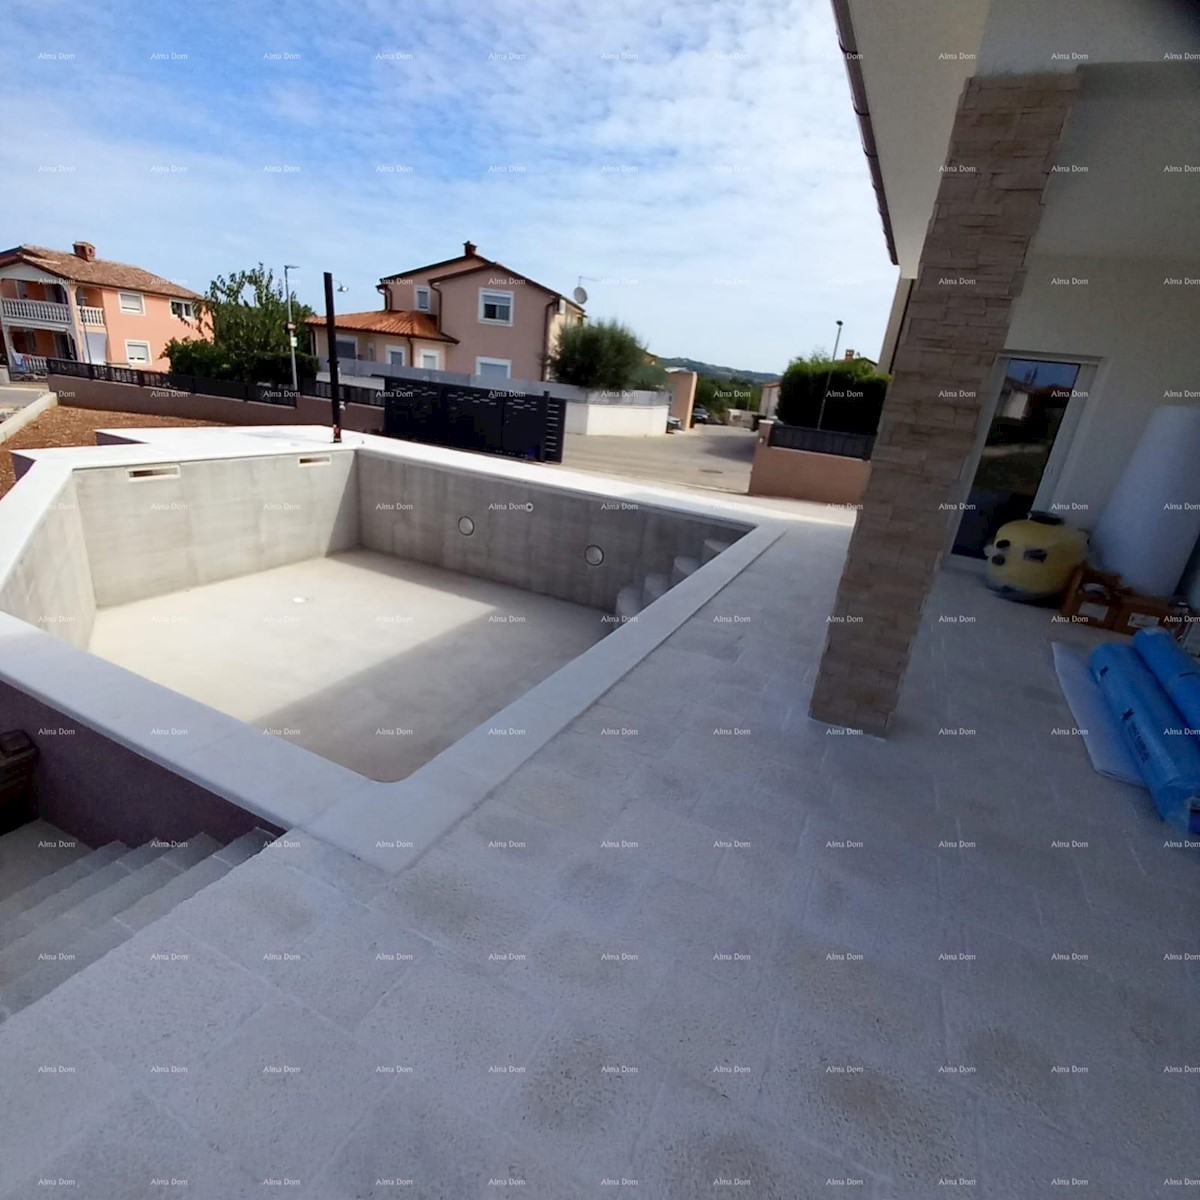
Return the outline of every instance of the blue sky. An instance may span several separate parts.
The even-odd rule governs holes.
[[[202,291],[213,276],[260,262],[301,264],[295,283],[301,298],[319,306],[321,271],[329,269],[352,290],[339,298],[346,311],[378,308],[380,276],[455,255],[468,237],[488,256],[568,294],[584,275],[590,316],[622,318],[655,351],[770,372],[833,338],[835,318],[846,321],[842,344],[876,356],[894,286],[827,0],[336,0],[314,4],[65,0],[10,0],[0,63],[6,85],[3,246],[26,242],[67,249],[75,239],[92,240],[100,256],[133,262]]]

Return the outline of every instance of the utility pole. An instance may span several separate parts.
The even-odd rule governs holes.
[[[291,368],[292,390],[298,392],[298,380],[296,360],[296,346],[297,342],[295,326],[293,322],[290,287],[288,273],[292,269],[300,269],[294,265],[284,264],[285,282],[285,291],[287,311],[287,330],[289,341]]]
[[[821,430],[829,386],[839,346],[843,323],[840,319],[836,321],[837,331],[834,348],[824,386],[823,395],[818,418],[817,429]]]
[[[324,285],[326,310],[328,356],[331,392],[331,411],[333,434],[333,442],[341,443],[341,412],[334,310],[334,280],[331,272],[324,272]]]

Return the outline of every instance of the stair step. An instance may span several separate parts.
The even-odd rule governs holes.
[[[90,853],[90,849],[81,842],[49,823],[39,819],[28,823],[0,837],[0,902],[19,891]]]
[[[166,845],[157,845],[151,841],[140,846],[133,848],[115,860],[131,874],[139,870],[144,866],[162,856],[166,850]]]
[[[116,866],[116,860],[130,849],[123,842],[113,842],[96,850],[6,899],[0,906],[0,948],[23,935],[44,919],[50,919],[73,905],[77,897],[82,898],[104,888],[116,878],[127,874],[124,869]]]
[[[193,834],[188,840],[174,844],[165,851],[163,858],[182,873],[221,849],[221,843],[214,838],[204,833]]]
[[[631,584],[621,588],[616,599],[615,615],[624,620],[630,619],[640,612],[643,606],[641,587],[635,584]]]
[[[677,555],[673,561],[671,579],[672,587],[699,569],[701,564],[697,558],[681,555]]]
[[[643,601],[648,606],[663,595],[670,587],[669,577],[664,573],[652,573],[646,576],[643,586]]]
[[[702,562],[706,563],[728,548],[733,543],[715,538],[708,538],[704,540],[702,552]]]
[[[228,873],[234,866],[211,854],[181,873],[172,880],[116,915],[115,920],[132,932],[140,930],[171,911],[176,907]]]
[[[121,872],[102,890],[79,898],[77,904],[38,924],[23,936],[0,949],[0,989],[38,964],[40,955],[59,955],[83,933],[105,922],[149,894],[177,878],[179,873],[169,864],[153,860],[132,873],[121,871],[118,863],[110,869]]]
[[[248,860],[262,850],[264,846],[275,840],[275,836],[258,827],[216,852],[216,857],[231,867],[235,867]]]
[[[133,931],[109,919],[94,927],[80,929],[74,938],[64,939],[54,957],[36,961],[26,970],[7,984],[0,984],[0,1005],[10,1016],[40,999],[62,983],[130,938]]]

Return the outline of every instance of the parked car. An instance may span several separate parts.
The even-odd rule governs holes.
[[[681,419],[675,416],[668,415],[666,422],[666,431],[668,434],[681,431],[683,427]]]
[[[692,419],[692,424],[707,424],[714,423],[713,419],[705,407],[698,405],[693,408]]]

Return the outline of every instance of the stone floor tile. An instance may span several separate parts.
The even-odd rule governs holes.
[[[370,1048],[375,1061],[394,1065],[416,1088],[434,1088],[462,1110],[484,1115],[530,1071],[530,1057],[554,1011],[552,1004],[510,985],[508,963],[497,963],[492,970],[463,964],[448,954],[439,954],[416,967],[372,1008],[354,1030],[357,1041]]]
[[[619,1021],[593,1018],[581,1021],[566,1015],[554,1023],[535,1052],[529,1073],[519,1078],[497,1113],[497,1123],[519,1143],[536,1152],[548,1165],[569,1171],[586,1189],[601,1186],[604,1178],[629,1176],[635,1144],[654,1105],[665,1071],[659,1060],[636,1043],[631,1029]]]
[[[295,1178],[297,1191],[307,1186],[364,1112],[381,1096],[391,1077],[376,1072],[381,1060],[328,1022],[300,1007],[283,1003],[265,1006],[240,1026],[231,1039],[219,1044],[170,1089],[162,1089],[156,1098],[216,1148],[225,1159],[234,1161],[257,1178]]]
[[[264,1195],[264,1182],[228,1160],[210,1144],[184,1127],[177,1119],[135,1091],[105,1110],[97,1121],[39,1167],[10,1196],[14,1199],[46,1194],[66,1194],[81,1200],[102,1200],[179,1194],[193,1200],[246,1200]]]

